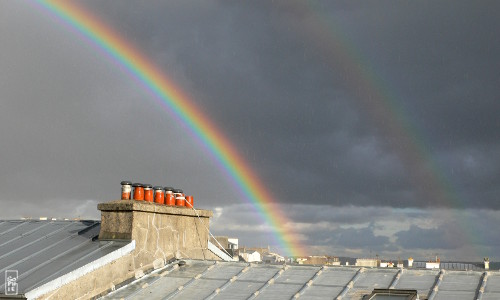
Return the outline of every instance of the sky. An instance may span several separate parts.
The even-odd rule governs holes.
[[[177,84],[233,144],[268,189],[289,221],[288,226],[310,253],[342,256],[428,259],[438,255],[444,260],[500,260],[500,117],[500,25],[498,1],[334,1],[89,1],[80,4],[131,43]],[[38,5],[28,1],[0,1],[0,21],[0,218],[36,217],[41,216],[100,219],[97,203],[119,199],[121,180],[182,188],[186,193],[194,195],[195,207],[214,210],[211,227],[213,234],[238,237],[242,246],[269,246],[279,252],[270,227],[243,198],[233,181],[182,123],[127,72],[89,40]]]

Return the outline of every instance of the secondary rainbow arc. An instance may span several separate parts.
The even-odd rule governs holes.
[[[114,60],[124,67],[128,73],[140,82],[159,99],[163,102],[168,109],[182,121],[203,146],[209,150],[245,197],[247,202],[253,206],[263,220],[272,228],[274,238],[282,250],[289,256],[300,256],[305,254],[305,248],[288,226],[290,222],[277,204],[269,190],[265,187],[250,166],[238,152],[234,145],[227,139],[219,128],[193,104],[188,95],[181,89],[146,57],[129,42],[92,14],[74,3],[63,1],[42,1],[37,2],[53,15],[82,34],[110,56]]]
[[[410,119],[410,113],[402,106],[397,87],[391,85],[391,81],[382,76],[375,65],[348,36],[334,16],[326,14],[324,9],[317,2],[291,1],[291,6],[295,9],[312,14],[314,18],[309,18],[307,24],[297,29],[309,43],[316,45],[323,60],[327,64],[334,70],[342,70],[347,86],[356,95],[352,99],[359,108],[363,110],[373,124],[394,141],[388,143],[404,165],[409,171],[409,178],[415,189],[415,197],[429,201],[435,201],[443,205],[449,205],[455,209],[466,209],[466,202],[458,187],[454,185],[434,156],[430,149],[429,143],[424,134]],[[486,239],[473,220],[468,220],[456,213],[451,214],[456,214],[455,218],[461,221],[459,225],[473,246],[479,249],[477,241]],[[484,252],[479,258],[488,254]]]

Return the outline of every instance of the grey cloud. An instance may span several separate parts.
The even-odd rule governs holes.
[[[385,245],[389,244],[389,239],[385,236],[375,236],[373,232],[373,228],[366,227],[361,229],[350,228],[341,230],[337,233],[338,237],[335,242],[340,246],[344,246],[348,248],[372,248],[370,247],[378,248]]]
[[[481,208],[493,210],[493,216],[474,225],[488,233],[500,223],[497,217],[500,173],[498,119],[500,86],[498,2],[382,2],[377,4],[358,2],[222,1],[159,1],[140,3],[117,1],[81,1],[82,5],[134,44],[192,98],[193,102],[225,133],[274,196],[277,203],[291,208],[285,213],[295,222],[306,224],[320,223],[358,225],[356,234],[383,248],[387,240],[366,228],[366,222],[380,225],[387,210],[394,219],[399,212],[410,219],[408,233],[421,238],[422,247],[448,247],[431,239],[443,235],[453,237],[460,234],[429,216],[430,208],[460,209],[472,220],[485,216],[474,211]],[[199,207],[225,207],[245,203],[239,190],[213,157],[159,101],[88,41],[28,3],[0,2],[0,137],[2,141],[0,188],[3,192],[1,217],[36,213],[39,206],[53,209],[55,215],[78,214],[72,207],[87,200],[99,202],[117,198],[120,179],[181,187],[194,196]],[[249,226],[261,224],[262,220],[250,213],[233,211],[235,215],[223,217],[231,223],[244,222]],[[337,237],[343,234],[337,227],[309,237],[313,246],[324,236]],[[396,234],[404,249],[418,242]],[[418,218],[432,218],[434,228],[422,227]],[[481,246],[496,248],[499,241],[494,237]],[[459,240],[448,242],[464,253]],[[384,251],[399,252],[390,242]],[[58,204],[66,199],[70,204]]]
[[[415,225],[412,225],[409,230],[400,232],[396,234],[397,238],[397,242],[401,244],[404,248],[431,249],[452,249],[457,248],[464,245],[465,241],[461,241],[456,239],[458,232],[454,232],[453,237],[450,237],[451,232],[441,228],[424,229],[419,227]]]
[[[371,5],[318,3],[312,6],[282,2],[273,4],[262,2],[245,3],[207,2],[202,5],[194,2],[177,2],[136,5],[132,12],[128,4],[117,2],[92,2],[85,5],[98,11],[100,15],[141,47],[184,87],[193,92],[194,100],[226,133],[265,182],[271,186],[279,201],[299,203],[306,197],[314,204],[394,205],[399,207],[450,206],[452,200],[440,199],[438,176],[447,177],[456,190],[463,195],[465,207],[480,205],[497,207],[491,192],[483,191],[480,184],[498,176],[499,165],[490,148],[498,147],[495,137],[498,125],[495,118],[498,68],[488,62],[500,45],[484,29],[495,27],[496,21],[489,6],[473,7],[468,3],[430,5],[403,3],[383,8]],[[324,28],[324,37],[345,39],[341,42],[357,48],[351,60],[364,58],[370,67],[367,79],[380,86],[371,87],[346,82],[344,71],[328,61],[325,51],[334,52],[329,41],[310,40],[298,27],[318,20],[335,25],[338,29]],[[460,176],[452,173],[459,165],[456,152],[466,143],[476,157],[486,157],[492,171],[484,178],[476,178],[477,184],[463,185],[472,176],[463,168]],[[367,100],[358,100],[356,88],[373,93],[388,91],[379,102],[396,111],[395,121],[375,119],[374,112],[365,109]],[[383,126],[407,126],[392,136]],[[404,155],[421,156],[420,161],[408,162]],[[484,66],[479,73],[474,71],[478,63]],[[434,170],[420,166],[435,163]],[[481,194],[473,201],[468,199],[473,194]],[[293,190],[290,186],[306,187]],[[475,20],[464,25],[463,20]],[[407,135],[402,140],[397,134]]]
[[[361,224],[385,218],[387,214],[386,210],[375,207],[340,206],[318,205],[312,206],[305,204],[299,205],[295,204],[287,207],[287,210],[290,211],[289,216],[294,222],[309,222],[312,220],[317,223],[322,222],[328,222],[339,225],[344,224]]]
[[[484,256],[495,257],[496,250],[500,244],[500,239],[496,233],[496,224],[500,216],[498,211],[486,210],[436,209],[394,209],[390,207],[360,207],[356,206],[338,207],[302,205],[282,205],[283,210],[294,212],[289,215],[293,231],[302,243],[308,246],[314,254],[327,254],[343,256],[356,255],[363,257],[378,254],[382,257],[393,258],[410,256],[421,259],[428,259],[437,253],[444,259],[480,259]],[[227,235],[240,238],[240,244],[248,245],[252,244],[270,246],[275,249],[281,246],[275,239],[271,228],[245,205],[233,205],[216,209],[216,217],[212,220],[211,227],[215,235]]]

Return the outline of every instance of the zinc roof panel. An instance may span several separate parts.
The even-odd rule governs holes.
[[[282,273],[281,276],[276,279],[276,283],[282,283],[303,284],[308,281],[319,271],[320,267],[298,267],[296,268],[289,268]]]
[[[474,299],[475,297],[475,290],[471,291],[445,291],[439,290],[436,295],[434,299],[437,300],[447,300],[451,299],[458,300],[467,300]]]
[[[500,274],[494,274],[496,275],[491,275],[487,277],[487,281],[486,285],[485,290],[486,293],[497,292],[495,293],[500,293]]]
[[[170,273],[169,277],[174,277],[191,278],[206,271],[210,267],[215,264],[214,263],[213,261],[188,261],[186,265],[182,266],[175,270]]]
[[[212,279],[223,279],[228,280],[242,271],[246,266],[247,265],[239,264],[233,264],[229,263],[228,265],[224,264],[223,268],[220,263],[208,273],[203,276],[203,278]]]
[[[241,275],[237,280],[245,280],[259,282],[266,282],[274,276],[278,271],[282,269],[282,266],[270,265],[265,265],[259,266],[261,265],[253,267],[252,267],[246,272]]]
[[[496,300],[500,299],[500,293],[496,292],[487,292],[489,293],[484,293],[481,299],[484,300]]]
[[[344,288],[344,286],[322,286],[324,285],[318,286],[313,284],[308,288],[305,290],[301,297],[301,298],[306,299],[315,299],[313,300],[320,299],[333,299],[339,295],[342,291]]]
[[[397,269],[366,269],[360,276],[356,282],[355,281],[354,287],[359,288],[367,288],[371,289],[376,288],[388,288],[395,276],[398,271]]]
[[[230,300],[243,299],[248,299],[254,292],[258,290],[262,287],[264,283],[252,281],[237,280],[232,283],[226,288],[219,293],[215,299],[226,299]]]
[[[11,220],[0,220],[0,294],[5,293],[5,270],[16,270],[18,274],[18,287],[20,293],[25,293],[43,284],[96,260],[109,253],[126,245],[128,242],[107,242],[92,241],[99,234],[100,222],[96,221]]]
[[[277,283],[270,285],[266,288],[258,295],[257,299],[268,299],[272,300],[279,299],[290,299],[302,288],[303,284],[280,283]]]
[[[445,273],[443,280],[439,286],[439,291],[474,291],[477,289],[479,282],[482,273],[478,272],[470,271],[454,273]]]
[[[191,284],[187,286],[178,293],[173,299],[203,299],[210,295],[216,289],[222,286],[226,281],[217,279],[203,279],[199,278],[201,279],[196,280]]]
[[[397,289],[416,289],[420,297],[421,296],[428,295],[430,290],[433,286],[436,280],[436,276],[440,273],[436,270],[406,270],[401,273],[401,276],[395,287]]]
[[[320,276],[314,281],[314,285],[319,285],[340,286],[345,286],[351,280],[358,270],[357,268],[329,268],[324,270]]]

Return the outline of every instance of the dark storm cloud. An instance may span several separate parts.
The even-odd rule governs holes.
[[[309,222],[313,220],[318,223],[321,222],[328,222],[339,225],[344,224],[359,224],[368,222],[374,220],[383,219],[387,214],[387,210],[373,207],[366,207],[364,210],[354,206],[337,206],[321,205],[311,206],[302,204],[300,205],[295,204],[288,210],[290,211],[289,216],[295,222]],[[370,218],[366,218],[369,211]]]
[[[0,131],[2,136],[1,181],[5,206],[1,215],[14,217],[25,216],[28,212],[13,204],[21,200],[36,206],[54,199],[98,199],[103,202],[118,197],[119,181],[124,179],[155,184],[176,186],[212,202],[221,199],[233,199],[235,191],[226,187],[227,181],[214,165],[211,157],[203,154],[199,147],[186,132],[185,127],[168,114],[138,85],[131,84],[132,80],[104,55],[78,36],[74,39],[72,31],[42,14],[38,14],[28,5],[14,5],[2,2],[2,12],[9,11],[16,12],[2,17],[2,52],[0,82],[2,97],[0,116]],[[74,217],[66,210],[53,214],[68,217]],[[197,176],[216,172],[219,176]]]
[[[326,226],[315,226],[312,223],[311,230],[301,231],[307,239],[306,244],[317,247],[327,247],[333,245],[340,248],[349,249],[375,251],[383,252],[384,251],[393,251],[398,249],[395,244],[391,243],[388,236],[378,235],[375,234],[373,224],[357,228],[352,227],[344,228],[333,226],[329,228]]]
[[[496,233],[496,228],[491,226],[498,221],[498,213],[485,210],[474,210],[470,211],[455,211],[449,216],[444,216],[439,213],[436,215],[441,215],[441,220],[436,223],[430,228],[423,228],[418,225],[412,224],[409,229],[398,232],[395,235],[397,244],[406,249],[443,249],[447,250],[460,248],[471,244],[478,247],[497,247],[500,243],[500,239]]]
[[[327,224],[321,232],[303,237],[312,245],[320,245],[321,238],[346,235],[342,245],[349,246],[348,230],[393,253],[394,230],[380,237],[376,228],[366,227],[372,220],[381,222],[388,208],[424,208],[419,211],[405,211],[402,215],[409,218],[408,233],[420,238],[408,241],[403,232],[396,236],[404,247],[429,242],[429,246],[436,246],[430,237],[459,234],[428,215],[427,209],[438,207],[463,209],[476,208],[499,209],[500,177],[500,123],[497,113],[500,109],[500,53],[498,2],[358,2],[222,1],[149,1],[144,3],[117,1],[82,1],[83,5],[131,42],[177,83],[229,138],[282,205],[293,205],[287,214],[306,234],[314,221]],[[27,214],[51,214],[50,209],[37,211],[38,206],[53,207],[55,216],[88,215],[95,203],[117,198],[120,180],[127,179],[184,188],[200,207],[230,209],[230,205],[244,203],[234,184],[186,129],[143,88],[92,44],[31,4],[0,1],[0,136],[2,140],[0,188],[3,192],[1,216],[21,216]],[[234,212],[227,222],[243,226],[227,229],[259,242],[247,229],[255,226],[267,230],[254,215]],[[499,218],[491,217],[488,223],[473,225],[485,229],[498,227]],[[434,226],[426,227],[416,221],[427,217]],[[341,232],[340,224],[357,225]],[[470,213],[465,218],[477,218],[481,215]],[[406,221],[395,214],[391,215],[402,223]],[[273,240],[264,232],[266,243]],[[24,205],[15,205],[21,197]],[[64,205],[53,204],[68,199]]]
[[[415,185],[424,184],[410,180],[411,166],[401,161],[400,152],[415,151],[434,167],[429,171],[445,177],[465,200],[465,206],[499,207],[490,188],[486,190],[481,187],[487,182],[498,181],[500,166],[496,155],[499,146],[496,138],[500,123],[494,113],[500,109],[498,100],[500,71],[497,55],[500,45],[494,34],[499,22],[493,12],[498,4],[478,5],[471,3],[417,3],[403,2],[386,6],[382,5],[320,2],[309,6],[283,2],[272,4],[264,2],[240,3],[208,2],[195,11],[196,3],[166,3],[134,7],[133,13],[125,3],[96,3],[101,15],[127,34],[185,86],[192,90],[196,101],[230,137],[257,171],[276,192],[279,201],[299,202],[307,196],[312,203],[410,206],[451,205],[450,200],[442,201],[421,198],[435,195],[415,193]],[[381,120],[374,120],[357,99],[355,88],[368,89],[345,81],[345,74],[325,58],[328,43],[307,39],[308,31],[297,29],[317,18],[324,23],[322,38],[341,38],[340,43],[353,47],[352,61],[347,64],[361,64],[368,69],[367,79],[379,88],[397,113],[398,124],[414,145],[401,145],[398,136],[389,136],[379,128]],[[490,169],[484,176],[462,166],[467,159],[476,161],[475,170]]]
[[[460,229],[456,227],[424,229],[412,224],[409,230],[400,232],[396,234],[397,237],[397,241],[402,247],[412,249],[452,249],[464,246],[467,241],[456,238],[460,236],[459,231]]]
[[[386,245],[389,243],[389,239],[385,236],[375,236],[373,232],[372,228],[368,227],[365,227],[357,229],[353,228],[335,230],[332,234],[337,237],[336,238],[333,244],[349,248],[365,248],[378,247]]]

